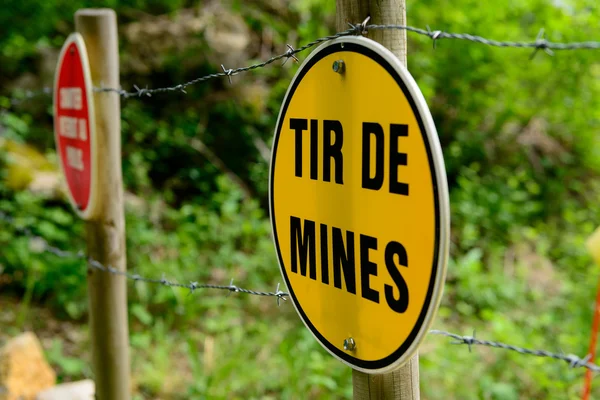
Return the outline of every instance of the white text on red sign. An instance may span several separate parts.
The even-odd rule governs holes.
[[[85,119],[66,116],[59,116],[59,134],[65,138],[76,139],[87,141],[88,136],[87,131],[87,120]],[[59,109],[70,110],[81,110],[83,107],[82,98],[82,89],[78,87],[67,87],[60,89],[59,95],[60,99],[59,104]],[[83,151],[77,147],[66,146],[67,160],[67,164],[76,170],[83,171],[84,167],[83,160]]]

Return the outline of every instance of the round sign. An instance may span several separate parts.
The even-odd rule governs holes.
[[[449,230],[449,201],[443,156],[433,121],[425,101],[413,78],[392,53],[378,43],[362,37],[347,37],[326,43],[313,52],[300,67],[287,92],[277,122],[272,153],[269,190],[271,220],[279,265],[296,309],[307,327],[330,353],[356,370],[371,373],[388,372],[402,365],[412,357],[427,332],[441,299],[447,261]]]
[[[60,166],[65,177],[68,189],[67,193],[74,208],[81,217],[87,219],[92,218],[96,209],[95,183],[97,170],[95,153],[96,141],[94,118],[94,109],[91,76],[85,44],[80,34],[74,33],[68,37],[60,53],[55,78],[53,99],[54,119],[54,128],[57,151],[60,157]]]

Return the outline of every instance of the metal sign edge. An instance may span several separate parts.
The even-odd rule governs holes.
[[[80,218],[87,220],[93,219],[96,215],[98,210],[97,193],[98,172],[97,157],[97,141],[95,121],[94,96],[88,55],[84,40],[80,33],[74,32],[69,35],[63,45],[59,54],[54,80],[53,93],[53,120],[54,134],[57,151],[59,158],[59,167],[67,186],[67,195],[72,207]],[[64,57],[67,49],[73,42],[78,49],[83,71],[88,111],[88,116],[89,130],[88,135],[90,142],[90,191],[88,204],[85,210],[80,210],[77,206],[67,182],[63,164],[63,155],[60,149],[59,143],[57,123],[57,109],[58,86],[60,75],[60,69],[64,61]]]
[[[447,267],[449,245],[450,225],[449,195],[444,160],[440,142],[430,110],[416,82],[407,69],[391,51],[375,41],[359,36],[349,36],[335,39],[320,45],[305,59],[288,85],[278,116],[274,134],[274,141],[278,136],[278,132],[284,108],[294,84],[309,61],[325,48],[345,43],[355,43],[366,47],[376,52],[389,63],[398,74],[410,93],[413,99],[423,123],[434,163],[433,168],[437,181],[437,194],[439,206],[439,241],[437,270],[431,299],[422,325],[413,341],[406,351],[393,362],[382,368],[372,369],[359,367],[343,359],[329,349],[315,334],[303,317],[293,296],[290,294],[291,301],[300,319],[315,339],[327,352],[346,365],[358,371],[371,374],[389,373],[399,368],[408,362],[416,353],[428,331],[435,317],[442,298]],[[280,271],[287,285],[286,277],[275,235],[273,208],[273,164],[276,149],[274,144],[271,151],[271,157],[269,171],[269,212],[272,231],[272,239],[277,253],[277,260]],[[288,284],[288,291],[293,291]]]

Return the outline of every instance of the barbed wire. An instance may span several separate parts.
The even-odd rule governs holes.
[[[269,297],[275,297],[279,306],[281,300],[286,301],[289,296],[289,294],[280,290],[280,284],[277,284],[275,291],[258,291],[245,288],[234,285],[232,278],[228,285],[205,284],[194,281],[187,283],[180,283],[176,281],[171,281],[166,278],[164,273],[160,279],[145,277],[139,274],[120,270],[109,265],[105,265],[98,261],[85,255],[84,251],[75,251],[65,250],[49,244],[47,240],[40,236],[33,233],[29,228],[16,226],[14,218],[0,211],[0,219],[8,223],[12,223],[15,230],[22,233],[31,240],[30,245],[32,250],[38,253],[50,253],[60,258],[65,258],[78,259],[87,261],[89,267],[98,270],[118,276],[122,276],[134,282],[142,282],[160,285],[173,288],[181,288],[188,289],[191,294],[200,289],[207,289],[224,290],[235,293],[242,293],[256,296]]]
[[[600,49],[600,42],[593,41],[562,43],[551,42],[544,38],[544,29],[540,30],[535,40],[528,42],[498,41],[471,34],[446,32],[441,30],[424,29],[402,25],[367,25],[368,18],[360,24],[351,24],[349,29],[332,35],[319,38],[297,49],[288,44],[286,52],[272,57],[266,61],[248,66],[232,69],[228,69],[221,63],[222,72],[209,74],[174,86],[151,89],[138,87],[134,84],[135,91],[129,91],[113,88],[94,88],[99,92],[115,92],[125,98],[134,97],[150,96],[157,93],[172,92],[179,92],[186,93],[185,89],[189,86],[216,78],[227,77],[231,84],[231,76],[265,67],[279,60],[284,59],[283,65],[291,58],[298,62],[296,55],[319,44],[342,37],[367,34],[369,30],[403,30],[425,36],[433,40],[434,49],[437,41],[447,39],[464,40],[495,47],[514,48],[534,48],[531,59],[540,49],[553,56],[552,50],[567,50]]]
[[[36,253],[46,252],[61,258],[68,258],[86,260],[89,267],[115,275],[122,276],[134,282],[143,282],[165,286],[187,289],[191,294],[198,289],[213,289],[265,297],[275,297],[279,306],[281,300],[287,301],[289,294],[280,290],[278,283],[274,292],[252,290],[233,285],[233,278],[229,285],[201,284],[192,280],[186,284],[167,280],[164,273],[161,279],[144,277],[138,274],[122,271],[110,266],[106,266],[96,260],[85,256],[84,251],[74,251],[64,250],[49,244],[47,240],[40,236],[33,233],[29,228],[15,226],[14,218],[0,211],[0,220],[13,224],[14,229],[22,233],[31,240],[30,247]],[[473,346],[483,346],[512,351],[524,355],[549,358],[567,362],[571,368],[584,368],[596,372],[600,372],[600,366],[591,362],[592,355],[589,354],[582,358],[573,354],[556,353],[538,349],[530,349],[496,341],[476,339],[474,331],[473,336],[465,336],[441,330],[430,330],[429,333],[433,335],[441,335],[454,339],[452,344],[468,346],[470,353]]]
[[[534,350],[525,348],[496,341],[482,340],[476,338],[474,332],[472,336],[464,336],[440,330],[431,330],[429,334],[442,335],[456,340],[451,344],[463,345],[467,345],[470,352],[473,345],[496,348],[513,351],[525,355],[550,358],[567,362],[571,368],[585,368],[595,372],[600,372],[600,366],[591,362],[592,355],[588,354],[583,358],[573,354],[567,354],[555,353],[544,350]]]
[[[282,66],[290,59],[299,61],[296,55],[319,44],[342,37],[367,34],[369,30],[403,30],[430,38],[435,48],[437,42],[445,39],[464,40],[494,47],[509,48],[527,48],[534,49],[531,59],[540,49],[552,56],[554,50],[569,50],[600,49],[600,41],[570,42],[561,43],[547,40],[544,36],[544,29],[540,30],[534,41],[502,41],[490,39],[481,36],[465,33],[455,33],[438,30],[424,29],[411,26],[387,24],[385,25],[367,24],[368,18],[359,24],[350,24],[350,29],[316,39],[297,49],[288,44],[285,52],[274,56],[262,62],[243,67],[233,68],[227,68],[221,63],[222,72],[212,73],[177,85],[155,88],[141,88],[137,85],[133,85],[134,90],[128,91],[121,88],[102,87],[94,87],[95,92],[115,92],[124,98],[148,96],[155,94],[171,92],[187,93],[186,89],[190,86],[218,78],[227,77],[230,82],[232,76],[262,68],[280,60],[284,60]],[[41,91],[35,92],[27,91],[25,96],[11,100],[11,105],[15,105],[41,94],[51,94],[53,89],[45,88]]]
[[[376,30],[391,29],[404,30],[426,36],[433,40],[434,48],[437,41],[444,39],[449,39],[464,40],[482,44],[494,47],[513,48],[529,48],[546,51],[549,55],[553,55],[552,50],[565,50],[600,49],[600,42],[596,41],[572,42],[567,42],[563,43],[550,41],[545,38],[544,28],[539,31],[534,41],[525,42],[505,41],[501,41],[490,39],[475,35],[464,33],[453,33],[440,30],[431,30],[428,26],[426,30],[409,26],[395,25],[367,25],[366,29]]]

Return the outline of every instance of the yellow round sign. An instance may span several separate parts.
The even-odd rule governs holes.
[[[372,373],[388,372],[402,365],[414,354],[427,331],[441,299],[448,252],[449,222],[448,192],[442,152],[432,118],[421,92],[411,76],[394,55],[378,43],[362,37],[348,37],[326,43],[313,52],[299,69],[286,94],[276,127],[270,174],[270,202],[271,220],[280,267],[294,304],[302,320],[322,345],[334,356],[357,370]]]

